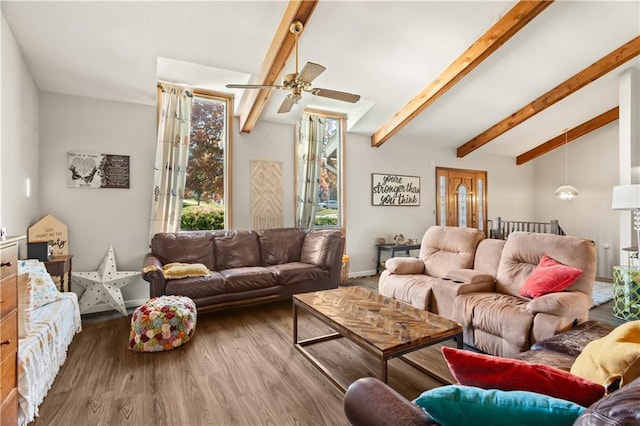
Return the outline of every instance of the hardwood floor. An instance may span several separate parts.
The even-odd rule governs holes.
[[[348,425],[343,412],[342,395],[325,377],[292,347],[292,314],[291,301],[247,308],[199,315],[196,332],[192,341],[175,350],[158,353],[134,353],[127,349],[131,317],[116,317],[112,314],[83,317],[83,331],[75,337],[70,347],[67,359],[39,410],[39,416],[32,425],[241,425]],[[311,346],[309,350],[347,385],[359,377],[374,375],[378,368],[375,358],[344,338]],[[424,390],[439,386],[443,383],[423,374],[398,359],[389,360],[389,383],[407,398],[415,398]],[[440,375],[446,381],[453,381],[437,346],[416,352],[411,358]],[[304,313],[300,320],[300,338],[306,338],[325,333],[330,330],[313,318]],[[610,302],[591,311],[595,319],[616,324]],[[372,286],[377,277],[350,281],[355,285]],[[455,341],[444,343],[455,347]]]

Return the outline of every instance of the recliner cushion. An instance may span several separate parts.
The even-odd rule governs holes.
[[[459,295],[454,302],[453,314],[454,320],[462,324],[465,343],[475,347],[489,354],[508,357],[514,356],[521,352],[530,349],[530,334],[533,324],[534,316],[526,310],[527,300],[517,297],[505,294],[486,292],[478,292]]]

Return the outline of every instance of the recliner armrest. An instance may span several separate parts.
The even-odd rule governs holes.
[[[495,278],[491,275],[486,273],[480,272],[473,269],[458,269],[450,271],[446,274],[444,278],[468,284],[493,283],[495,282]],[[493,291],[493,288],[489,288],[485,290],[473,290],[476,291]]]
[[[411,257],[393,257],[385,261],[385,269],[392,273],[396,275],[404,275],[425,274],[425,266],[424,262],[420,259]]]
[[[570,292],[559,292],[551,293],[532,299],[526,306],[526,310],[533,314],[544,313],[557,316],[569,318],[579,317],[588,312],[592,305],[593,301],[587,294],[577,291]]]
[[[349,422],[354,426],[413,426],[436,425],[429,415],[422,409],[401,395],[396,391],[378,379],[370,377],[365,377],[357,380],[350,385],[344,397],[344,411]]]

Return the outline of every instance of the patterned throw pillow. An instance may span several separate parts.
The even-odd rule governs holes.
[[[55,301],[59,300],[61,296],[55,285],[44,264],[38,260],[30,259],[25,260],[20,260],[18,264],[18,270],[19,274],[27,273],[29,277],[31,288],[31,308],[34,309]]]

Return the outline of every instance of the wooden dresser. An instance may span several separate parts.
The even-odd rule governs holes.
[[[16,425],[18,412],[17,371],[18,335],[17,310],[17,278],[19,241],[26,237],[10,237],[0,242],[0,403],[0,425],[5,426]]]

